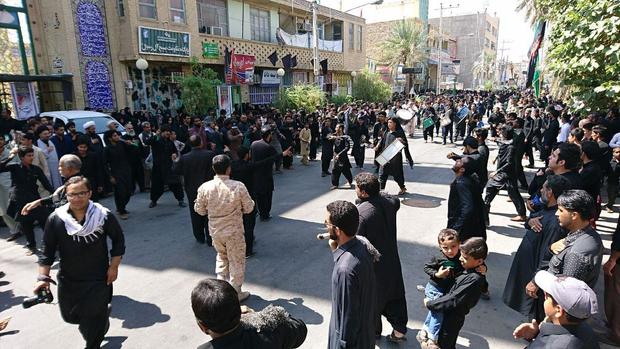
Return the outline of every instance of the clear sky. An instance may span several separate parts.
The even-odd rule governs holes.
[[[473,14],[471,13],[482,12],[487,8],[487,12],[492,15],[496,13],[500,20],[498,49],[502,49],[502,42],[505,41],[504,46],[504,55],[507,56],[509,61],[520,61],[526,58],[529,47],[533,39],[533,30],[525,17],[524,13],[516,12],[517,0],[429,0],[429,18],[439,17],[439,10],[441,2],[444,8],[450,5],[458,5],[458,7],[450,10],[444,10],[444,17],[452,15]],[[498,50],[498,59],[502,53]]]

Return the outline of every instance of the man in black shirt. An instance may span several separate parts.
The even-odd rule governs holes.
[[[175,154],[171,155],[173,160],[173,172],[183,175],[185,192],[188,198],[191,223],[193,234],[197,242],[202,244],[206,243],[212,247],[212,239],[209,234],[208,225],[208,217],[197,214],[194,209],[194,202],[197,196],[197,189],[204,183],[212,179],[214,175],[212,167],[212,160],[215,155],[215,153],[207,148],[203,147],[202,140],[199,135],[191,135],[189,138],[189,143],[193,149],[188,153],[184,154],[179,157]]]
[[[168,184],[168,187],[178,201],[179,207],[185,207],[186,205],[183,200],[184,196],[182,184],[171,181],[172,167],[172,154],[176,154],[177,150],[175,144],[170,138],[170,129],[167,125],[163,125],[157,132],[156,136],[151,137],[147,140],[144,140],[144,144],[151,147],[153,158],[153,162],[151,190],[150,197],[151,201],[149,208],[155,207],[157,202],[164,192],[164,185]]]
[[[15,240],[23,233],[26,237],[28,242],[27,246],[28,250],[27,254],[31,255],[36,252],[36,242],[34,232],[34,224],[36,220],[43,229],[48,212],[45,208],[39,207],[35,209],[29,214],[24,216],[21,213],[22,208],[28,203],[40,198],[37,182],[40,182],[46,190],[53,193],[53,189],[49,181],[40,168],[32,164],[34,157],[34,149],[21,146],[17,151],[13,150],[8,158],[4,161],[0,163],[0,172],[10,172],[12,184],[9,195],[9,203],[6,214],[14,218],[18,225],[17,233],[13,234],[7,241]],[[19,163],[9,163],[14,157],[16,152],[20,159]]]
[[[303,321],[291,317],[283,308],[271,305],[257,313],[242,314],[236,290],[225,280],[206,279],[199,282],[192,292],[191,297],[191,304],[198,326],[202,332],[210,336],[212,340],[198,347],[200,349],[288,349],[300,347],[306,339],[307,329]]]
[[[332,133],[331,122],[330,118],[324,121],[324,125],[321,131],[321,143],[322,147],[321,158],[321,164],[322,172],[321,176],[324,177],[332,174],[329,171],[330,166],[333,155],[333,141],[328,138]]]
[[[99,348],[109,327],[109,305],[112,295],[112,284],[118,276],[118,270],[125,247],[123,232],[114,215],[106,208],[89,200],[92,193],[87,179],[79,176],[68,180],[65,185],[68,203],[56,209],[47,222],[44,234],[44,250],[39,262],[39,274],[34,291],[36,293],[43,289],[49,289],[51,267],[54,263],[57,251],[60,258],[58,277],[58,298],[61,315],[66,322],[79,325],[79,330],[86,342],[86,349]],[[112,247],[108,255],[107,237],[111,239]]]
[[[378,256],[370,251],[375,249],[363,238],[356,237],[359,221],[359,213],[355,205],[346,201],[336,201],[329,204],[327,208],[325,223],[329,234],[334,263],[331,282],[332,298],[332,309],[329,330],[328,349],[353,348],[365,349],[374,347],[375,341],[375,316],[376,288],[374,264]]]

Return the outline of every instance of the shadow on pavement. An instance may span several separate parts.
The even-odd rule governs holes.
[[[106,342],[102,347],[101,345],[101,349],[115,349],[122,348],[122,343],[129,337],[125,336],[108,336],[110,337],[105,337],[104,341]]]
[[[157,305],[149,303],[136,301],[126,296],[120,295],[115,295],[112,300],[112,311],[110,317],[123,320],[122,327],[130,329],[143,328],[152,326],[157,323],[162,323],[170,320],[170,316],[166,314],[162,314],[161,310]]]
[[[303,305],[304,301],[303,299],[298,297],[289,299],[278,298],[272,301],[266,300],[260,297],[261,296],[252,295],[245,304],[251,308],[258,312],[271,304],[282,307],[293,317],[303,320],[306,324],[317,325],[323,323],[324,320],[322,315],[307,306]]]
[[[1,291],[0,294],[0,312],[8,309],[14,306],[19,305],[28,297],[22,296],[15,296],[14,291],[12,290],[7,290],[5,291]]]

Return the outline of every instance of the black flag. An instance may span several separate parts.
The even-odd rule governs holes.
[[[297,60],[297,56],[293,56],[291,59],[291,68],[293,68],[297,66],[298,65]]]
[[[321,71],[322,69],[322,75],[326,75],[328,71],[328,59],[323,59],[325,60],[320,61]]]
[[[282,57],[282,61],[284,69],[287,70],[291,69],[292,65],[291,64],[291,54],[287,54],[286,56]]]
[[[270,56],[269,54],[268,58],[272,65],[275,66],[278,60],[278,56],[276,51],[274,51]]]

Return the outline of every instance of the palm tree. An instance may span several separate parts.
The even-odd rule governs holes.
[[[472,66],[472,72],[478,81],[478,85],[482,85],[483,81],[482,77],[484,72],[494,74],[495,72],[495,58],[491,55],[487,53],[482,52],[478,58],[474,62]]]
[[[404,66],[411,66],[416,63],[426,66],[428,58],[428,34],[423,24],[410,19],[406,19],[397,22],[393,25],[387,37],[379,46],[382,50],[382,61],[387,63],[395,69],[400,63]],[[407,85],[409,85],[409,76],[407,76]]]
[[[531,24],[535,23],[542,17],[542,12],[537,0],[519,0],[517,4],[516,11],[518,12],[525,11],[525,15],[526,19],[530,20]]]

